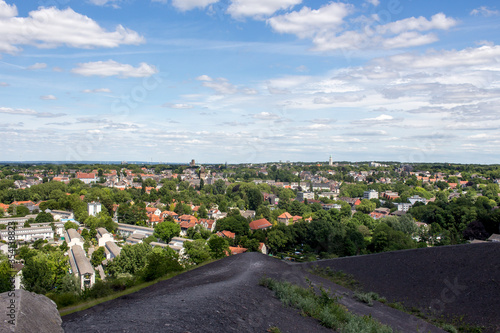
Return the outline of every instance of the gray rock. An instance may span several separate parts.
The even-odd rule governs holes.
[[[55,303],[46,296],[18,289],[17,290],[0,294],[0,306],[2,310],[0,312],[0,333],[8,333],[12,332],[21,333],[31,333],[35,332],[42,333],[63,333],[64,331],[61,326],[62,321]]]

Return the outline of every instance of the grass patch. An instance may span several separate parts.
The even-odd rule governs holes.
[[[355,280],[353,276],[344,272],[340,270],[337,271],[333,270],[329,267],[324,268],[316,265],[311,268],[310,273],[326,278],[337,284],[354,291],[359,291],[362,289],[360,283]]]
[[[259,284],[273,290],[276,297],[281,300],[284,305],[298,309],[304,315],[318,319],[322,326],[333,329],[338,330],[343,333],[389,333],[393,332],[392,328],[382,324],[369,316],[359,316],[351,313],[342,305],[338,301],[339,297],[330,297],[329,292],[320,286],[318,296],[311,284],[308,289],[287,282],[283,282],[268,278],[262,278]]]
[[[274,326],[272,327],[270,327],[267,331],[267,332],[272,333],[281,333],[281,331],[278,327]]]
[[[364,293],[362,292],[356,291],[354,294],[354,298],[359,301],[365,303],[370,306],[373,306],[373,301],[380,301],[384,303],[386,302],[386,298],[380,297],[377,293],[373,292]]]

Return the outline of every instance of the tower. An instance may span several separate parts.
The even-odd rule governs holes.
[[[333,164],[332,154],[331,156],[330,154],[329,161],[329,166],[332,166]]]

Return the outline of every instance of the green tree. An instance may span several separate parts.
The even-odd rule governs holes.
[[[35,219],[35,223],[39,223],[54,222],[54,218],[53,218],[52,214],[44,212],[39,212]]]
[[[361,204],[356,207],[356,210],[363,213],[367,214],[372,212],[375,210],[376,206],[377,205],[373,202],[367,199],[363,199],[362,201],[361,199]]]
[[[210,259],[211,258],[210,253],[210,248],[206,240],[200,239],[190,242],[185,242],[184,247],[187,255],[192,263],[196,264],[200,264]]]
[[[105,251],[104,247],[100,247],[92,253],[92,256],[90,261],[92,265],[92,266],[96,267],[102,263],[106,258],[105,255]]]
[[[46,255],[40,253],[26,261],[23,269],[22,280],[23,285],[26,290],[40,294],[44,294],[52,290],[54,286],[54,274],[51,268],[50,263]]]
[[[268,240],[267,238],[268,245],[272,251],[276,252],[284,248],[287,244],[288,240],[283,231],[279,230],[271,230],[268,234]]]
[[[115,277],[119,274],[123,273],[127,273],[133,275],[139,274],[140,272],[145,266],[147,262],[147,255],[151,252],[152,248],[149,244],[143,243],[132,245],[128,245],[123,246],[119,256],[114,258],[108,265],[107,269],[110,274]]]
[[[10,264],[7,258],[3,257],[0,261],[0,293],[1,293],[12,290],[11,279],[13,275]]]
[[[240,215],[232,215],[234,216],[229,216],[225,218],[218,220],[216,226],[216,230],[220,231],[227,230],[232,232],[239,236],[248,235],[250,230],[249,223],[245,218]]]
[[[215,259],[219,259],[225,257],[227,252],[228,254],[229,252],[229,245],[226,239],[223,238],[216,235],[213,235],[208,241],[208,245],[210,249],[210,253],[211,257]]]
[[[145,281],[151,281],[161,277],[168,273],[182,270],[182,266],[178,263],[178,256],[176,252],[168,247],[163,249],[159,247],[155,247],[147,254],[147,264],[142,272],[142,276]]]
[[[179,225],[173,222],[165,221],[157,224],[154,229],[154,236],[162,240],[167,243],[174,237],[178,236],[180,233],[181,229]]]

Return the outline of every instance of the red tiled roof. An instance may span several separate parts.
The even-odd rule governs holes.
[[[290,214],[287,212],[284,213],[279,216],[278,217],[278,218],[283,219],[290,219],[292,218],[291,214]]]
[[[251,230],[253,230],[264,229],[272,226],[272,225],[267,219],[263,218],[263,219],[256,220],[251,222],[250,223],[249,225]]]
[[[237,247],[231,247],[230,245],[229,249],[232,255],[239,254],[243,253],[247,251],[247,249],[239,246]]]
[[[235,233],[233,233],[229,231],[225,230],[217,232],[217,235],[224,238],[229,238],[234,239],[235,237]]]

